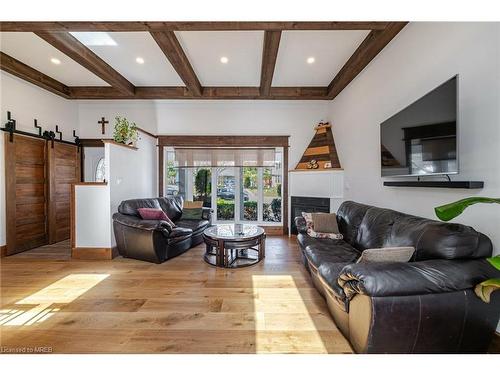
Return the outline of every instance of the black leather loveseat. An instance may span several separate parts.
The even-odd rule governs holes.
[[[499,273],[484,258],[492,255],[492,245],[490,239],[470,227],[458,224],[445,223],[413,216],[387,209],[379,208],[348,201],[343,203],[336,214],[339,228],[344,240],[316,239],[306,235],[305,220],[301,217],[294,218],[299,232],[297,239],[302,251],[305,264],[310,272],[315,286],[325,298],[329,309],[337,325],[357,353],[439,353],[484,352],[488,349],[500,316],[500,293],[493,293],[490,304],[483,303],[474,293],[473,289],[476,284],[493,277],[499,277]],[[355,263],[365,248],[412,246],[416,249],[412,260],[407,263]]]
[[[203,242],[202,234],[209,224],[210,216],[210,208],[203,208],[203,214],[201,220],[182,219],[183,200],[181,196],[171,197],[125,200],[119,205],[118,212],[113,215],[113,227],[118,250],[121,256],[157,263],[160,263],[178,255]],[[175,228],[165,221],[157,220],[142,220],[138,213],[138,208],[161,208],[174,223]]]

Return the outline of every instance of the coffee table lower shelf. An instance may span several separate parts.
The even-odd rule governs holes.
[[[220,239],[216,240],[210,237],[204,235],[204,238],[206,246],[206,251],[204,256],[204,260],[211,265],[226,268],[239,268],[251,266],[261,261],[265,256],[265,233],[254,238],[241,241],[228,240]]]

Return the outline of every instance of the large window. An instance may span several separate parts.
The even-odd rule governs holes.
[[[272,154],[273,160],[265,162],[266,166],[262,166],[262,156],[246,150],[230,157],[228,150],[224,156],[217,155],[205,156],[204,159],[212,158],[210,162],[196,159],[192,161],[193,156],[186,156],[191,161],[179,160],[185,158],[172,148],[165,148],[165,194],[170,196],[180,194],[187,200],[203,201],[205,207],[210,207],[214,209],[213,221],[218,222],[249,222],[273,225],[282,224],[282,148],[274,149]],[[203,165],[199,166],[184,166],[189,163]],[[263,157],[269,160],[269,154]],[[220,164],[215,166],[206,164]]]

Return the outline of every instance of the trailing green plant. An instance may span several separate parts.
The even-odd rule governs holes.
[[[113,137],[114,141],[120,143],[126,144],[135,143],[138,138],[138,132],[137,125],[133,122],[129,122],[125,117],[115,116],[115,123]]]
[[[462,214],[465,209],[470,206],[479,203],[495,203],[500,204],[500,198],[475,197],[471,197],[437,207],[434,209],[437,217],[444,221],[448,221]],[[500,288],[500,278],[493,278],[482,282],[475,287],[475,294],[485,302],[489,304],[491,293],[492,293]],[[498,270],[500,270],[500,255],[486,259],[490,264]]]

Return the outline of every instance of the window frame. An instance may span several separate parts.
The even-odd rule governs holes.
[[[288,172],[289,172],[288,163],[289,136],[278,135],[274,136],[203,136],[181,135],[158,135],[159,174],[158,185],[160,196],[164,196],[165,179],[164,176],[166,168],[164,166],[166,160],[165,155],[164,148],[177,146],[180,147],[282,147],[281,173],[282,177],[281,200],[281,223],[275,222],[265,222],[260,220],[256,222],[249,222],[256,225],[282,227],[284,235],[288,235],[290,217],[289,219]],[[214,192],[212,192],[212,200],[214,196]],[[214,189],[214,184],[211,188]]]

